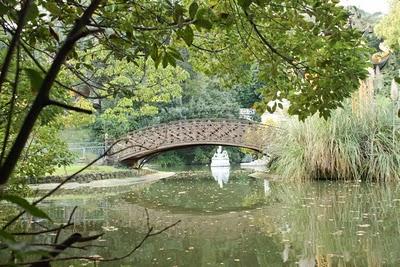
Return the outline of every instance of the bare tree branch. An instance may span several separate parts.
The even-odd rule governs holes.
[[[69,224],[71,224],[72,219],[77,208],[77,206],[75,206],[70,214],[69,218],[67,222],[67,226]],[[56,244],[57,244],[59,236],[61,232],[62,228],[59,228],[59,230],[57,232],[53,243]]]
[[[73,225],[72,223],[67,223],[55,228],[40,231],[32,232],[20,232],[10,233],[13,235],[20,236],[37,235],[54,232],[58,231],[57,232],[61,231],[61,230]]]
[[[102,0],[93,0],[81,17],[75,23],[72,29],[68,35],[64,43],[58,52],[48,72],[44,79],[37,95],[29,111],[11,148],[4,162],[0,167],[0,184],[6,184],[17,162],[33,128],[42,110],[46,106],[46,102],[49,98],[49,94],[58,73],[69,52],[72,50],[77,40],[76,38],[79,37],[85,25],[89,22],[90,18]]]
[[[63,108],[67,110],[69,110],[81,113],[89,114],[89,115],[94,113],[92,112],[94,111],[85,109],[78,107],[72,106],[59,102],[55,100],[48,100],[46,104],[46,105],[50,105],[57,106]]]
[[[122,260],[130,256],[141,247],[148,238],[158,235],[177,225],[182,220],[179,220],[174,223],[169,225],[158,231],[154,231],[154,227],[150,226],[150,218],[147,209],[145,210],[146,218],[147,232],[138,244],[128,252],[122,256],[105,259],[101,257],[97,256],[79,256],[65,257],[55,258],[63,251],[68,248],[73,248],[82,249],[86,247],[95,246],[93,245],[88,245],[80,247],[73,246],[74,243],[80,243],[85,242],[92,241],[97,239],[103,235],[103,233],[101,234],[85,237],[78,233],[75,233],[71,235],[62,243],[58,245],[52,244],[33,244],[36,246],[51,246],[55,248],[54,251],[50,252],[49,256],[45,256],[41,259],[37,261],[14,263],[15,266],[30,265],[30,267],[48,267],[51,262],[73,260],[80,259],[84,259],[95,262],[109,262]],[[0,263],[0,267],[9,266],[7,265],[1,265]]]

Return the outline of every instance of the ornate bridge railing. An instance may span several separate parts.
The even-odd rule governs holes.
[[[129,163],[133,163],[140,159],[156,153],[182,147],[198,145],[218,145],[235,146],[249,148],[263,153],[267,147],[269,136],[276,128],[253,122],[244,120],[214,119],[195,119],[193,120],[177,121],[145,128],[134,131],[119,140],[113,147],[110,152],[112,160]]]

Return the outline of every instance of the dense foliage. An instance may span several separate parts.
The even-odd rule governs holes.
[[[53,172],[55,167],[68,164],[72,161],[73,156],[68,150],[66,145],[61,139],[57,138],[59,131],[64,128],[64,121],[68,116],[64,113],[62,109],[52,107],[43,112],[39,118],[38,124],[34,128],[20,158],[16,169],[13,174],[12,187],[16,190],[21,190],[25,183],[24,178],[30,176],[42,176]],[[26,115],[26,111],[29,107],[35,96],[35,88],[23,74],[32,72],[32,66],[30,61],[23,55],[19,54],[20,63],[13,62],[12,69],[16,73],[13,78],[10,74],[9,81],[3,85],[3,90],[0,95],[0,112],[2,120],[0,120],[0,138],[3,142],[1,149],[1,158],[6,155],[11,144],[12,140],[14,140],[23,121]],[[54,92],[55,97],[66,100],[70,98],[66,91],[62,92]],[[12,90],[16,83],[19,83],[18,95],[13,95]],[[0,55],[0,61],[4,60],[4,53]],[[0,40],[6,40],[3,35]]]
[[[0,0],[0,41],[1,45],[0,108],[4,118],[0,123],[0,136],[2,140],[2,151],[0,157],[0,185],[7,185],[13,175],[19,172],[38,174],[52,170],[55,165],[68,163],[68,155],[62,155],[65,145],[55,138],[55,134],[62,126],[61,118],[68,112],[92,114],[93,108],[78,103],[78,98],[90,98],[95,106],[107,101],[114,102],[110,111],[102,114],[125,121],[139,112],[151,116],[158,112],[159,105],[169,102],[181,94],[181,84],[188,75],[177,66],[188,62],[199,72],[212,73],[225,84],[221,88],[235,87],[232,84],[254,84],[253,69],[257,70],[256,81],[263,85],[259,90],[261,97],[257,108],[264,109],[269,100],[275,100],[271,112],[281,105],[279,101],[284,97],[292,102],[289,112],[303,119],[317,113],[324,118],[358,87],[358,81],[366,76],[366,50],[359,32],[348,25],[348,12],[338,5],[338,1],[301,0],[267,1],[240,0],[236,1],[163,1],[69,0],[65,1],[33,0]],[[46,265],[74,243],[98,239],[99,235],[84,237],[76,233],[65,239],[63,244],[50,251],[51,245],[60,243],[58,239],[62,226],[46,231],[56,233],[44,246],[31,246],[12,235],[12,225],[26,212],[44,219],[50,219],[36,205],[55,191],[51,191],[31,204],[19,197],[0,194],[1,199],[15,204],[22,208],[22,212],[3,226],[0,232],[2,244],[9,256],[1,259],[7,265],[27,265],[27,251],[41,255],[39,266]],[[25,161],[28,168],[15,169]],[[32,153],[24,154],[31,142]],[[36,131],[43,140],[34,141]],[[106,260],[88,256],[87,258],[97,261]],[[153,229],[148,224],[149,236]]]
[[[392,50],[386,64],[371,72],[371,77],[360,87],[359,91],[353,94],[351,100],[346,101],[342,109],[335,110],[329,120],[323,120],[315,116],[309,118],[303,123],[292,117],[285,126],[287,132],[277,136],[271,149],[276,158],[271,164],[272,169],[286,178],[295,180],[326,179],[382,181],[393,181],[398,180],[400,153],[398,146],[399,131],[398,127],[397,100],[390,97],[392,80],[399,77],[400,64],[398,51]],[[380,14],[369,14],[354,8],[351,10],[355,15],[352,19],[352,24],[363,31],[372,53],[382,54],[379,45],[381,41],[372,30],[377,23],[376,30],[379,35],[388,37],[387,43],[393,45],[393,36],[385,33],[394,33],[399,25],[393,23],[396,19],[396,4],[394,0],[392,12],[379,23]]]
[[[73,100],[60,97],[68,91],[87,98],[108,99],[117,108],[116,112],[108,111],[103,115],[108,121],[122,119],[123,126],[139,113],[154,115],[157,111],[156,106],[170,101],[180,94],[180,84],[187,75],[175,66],[187,61],[198,71],[217,76],[225,88],[241,84],[248,87],[255,79],[263,86],[258,89],[262,97],[257,107],[264,110],[267,101],[276,100],[273,110],[280,106],[279,99],[286,98],[291,101],[290,114],[298,114],[302,119],[317,112],[325,117],[357,88],[359,78],[365,77],[366,54],[358,31],[347,26],[348,13],[334,1],[325,2],[304,0],[300,1],[238,1],[218,2],[208,1],[188,2],[152,1],[148,2],[126,1],[93,1],[90,18],[85,18],[85,25],[79,25],[84,30],[74,36],[67,35],[84,12],[88,5],[87,1],[55,1],[37,0],[32,2],[25,23],[19,25],[22,30],[18,45],[21,56],[24,60],[23,67],[30,70],[20,72],[20,80],[29,80],[40,94],[33,94],[20,117],[24,118],[27,114],[31,101],[46,94],[41,88],[51,91],[55,101],[64,103]],[[12,36],[17,35],[20,4],[15,0],[2,2],[0,12],[4,16],[3,31],[3,52],[7,49]],[[69,49],[62,62],[56,61],[61,46]],[[48,77],[42,82],[52,61],[56,77]],[[47,104],[40,106],[34,107],[34,122]],[[6,146],[9,150],[15,139],[10,136]],[[118,133],[133,128],[124,126]],[[115,129],[113,124],[109,127],[103,122],[105,128]],[[64,43],[67,37],[72,43]],[[32,130],[29,125],[24,132]],[[28,139],[24,133],[24,143]]]

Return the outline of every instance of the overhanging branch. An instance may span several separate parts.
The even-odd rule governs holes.
[[[63,108],[67,110],[69,110],[81,113],[90,114],[88,115],[93,114],[93,111],[85,109],[78,107],[68,105],[64,103],[53,100],[48,100],[46,104],[46,105],[50,105],[57,106]]]

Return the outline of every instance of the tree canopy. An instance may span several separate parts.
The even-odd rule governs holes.
[[[22,71],[16,71],[20,80],[30,81],[33,96],[21,116],[27,116],[14,139],[5,134],[4,145],[7,154],[0,169],[6,177],[14,167],[13,159],[19,157],[40,114],[49,112],[49,106],[58,106],[76,112],[91,113],[91,111],[71,105],[75,99],[62,97],[68,91],[83,97],[100,99],[124,94],[130,98],[123,103],[135,107],[136,102],[142,102],[139,107],[151,112],[152,108],[143,102],[153,102],[157,86],[151,92],[145,82],[153,77],[165,77],[167,67],[190,63],[197,71],[212,73],[228,84],[236,80],[247,81],[250,76],[251,66],[257,65],[257,78],[264,86],[258,89],[262,98],[256,106],[262,111],[270,100],[276,101],[271,111],[281,106],[280,101],[284,97],[292,102],[288,113],[298,115],[302,119],[317,112],[324,117],[328,117],[331,110],[341,105],[341,101],[358,87],[359,80],[365,77],[367,60],[365,48],[359,32],[348,25],[348,12],[335,1],[302,0],[298,1],[254,1],[250,0],[226,1],[136,1],[100,0],[86,1],[70,0],[66,1],[28,0],[23,2],[12,0],[0,2],[3,52],[4,57],[0,79],[0,89],[9,92],[9,100],[20,93],[12,85],[9,65],[19,61]],[[144,70],[150,61],[154,66],[149,73]],[[18,49],[18,57],[13,56]],[[5,130],[9,123],[5,122]]]
[[[282,106],[280,101],[284,98],[291,102],[289,113],[303,119],[316,113],[325,118],[359,87],[359,80],[365,78],[368,61],[368,51],[359,31],[348,24],[349,12],[338,5],[339,0],[280,0],[230,0],[224,1],[208,0],[188,1],[156,0],[152,1],[114,0],[0,0],[0,112],[3,118],[0,122],[0,185],[7,184],[14,174],[36,175],[50,171],[56,164],[64,164],[71,158],[56,133],[66,124],[72,125],[78,120],[90,121],[94,106],[109,102],[115,106],[103,115],[113,119],[126,119],[140,114],[155,115],[165,104],[183,96],[184,81],[195,72],[210,76],[223,88],[252,88],[258,92],[238,94],[247,107],[253,98],[258,100],[256,107],[263,111],[270,101],[275,101],[270,112]],[[15,238],[5,230],[26,212],[41,218],[49,218],[35,206],[53,193],[62,185],[74,177],[80,170],[31,204],[14,196],[0,195],[2,199],[19,205],[23,210],[3,225],[0,234],[11,251],[10,264],[16,257],[22,266],[27,245],[15,245]],[[204,110],[205,105],[215,104],[217,99],[234,100],[233,96],[217,89],[207,96],[201,91],[187,103],[191,110]],[[62,245],[59,249],[43,255],[40,263],[48,263],[69,246]],[[84,237],[75,233],[68,244],[93,240],[102,235]],[[240,108],[236,102],[228,107],[233,112]],[[59,226],[55,239],[55,244],[63,226]],[[200,152],[195,159],[202,162]],[[149,228],[148,238],[154,228]],[[221,114],[227,110],[217,109]],[[173,226],[173,223],[158,234]],[[124,257],[135,252],[135,248]]]

